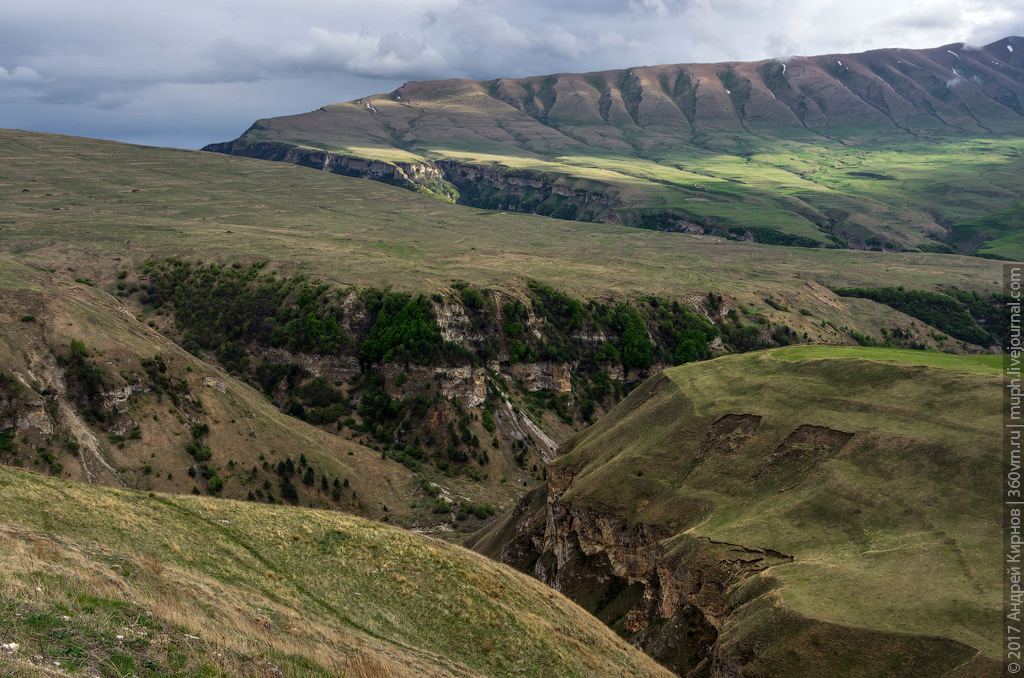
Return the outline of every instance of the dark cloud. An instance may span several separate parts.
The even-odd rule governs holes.
[[[1011,34],[1024,34],[1024,1],[935,0],[910,5],[879,0],[852,2],[801,0],[572,0],[556,3],[537,0],[381,0],[371,5],[333,0],[301,0],[285,5],[267,0],[179,0],[174,3],[129,3],[122,0],[43,0],[6,9],[0,28],[0,126],[14,127],[192,147],[236,136],[256,118],[299,112],[377,92],[389,91],[405,80],[462,77],[484,79],[693,61],[705,62],[855,51],[889,46],[926,47],[955,42],[983,44]]]

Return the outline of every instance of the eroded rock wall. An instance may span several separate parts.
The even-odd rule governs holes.
[[[734,585],[774,565],[791,561],[790,557],[777,552],[715,542],[702,538],[684,538],[685,544],[668,552],[665,545],[674,536],[664,527],[639,523],[581,506],[563,498],[574,480],[570,472],[556,465],[549,467],[546,503],[541,510],[530,495],[514,510],[515,536],[504,545],[498,556],[502,562],[527,571],[580,604],[665,666],[680,675],[739,676],[740,661],[717,648],[718,635],[726,618],[734,611],[726,593]],[[543,509],[543,521],[536,513]]]

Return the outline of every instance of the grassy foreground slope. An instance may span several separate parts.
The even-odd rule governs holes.
[[[9,676],[374,676],[666,676],[670,674],[557,593],[526,576],[460,548],[341,514],[203,498],[137,493],[76,484],[0,468],[0,620],[0,643],[19,647],[0,652],[0,673]]]
[[[818,347],[796,347],[720,358],[670,369],[644,383],[603,420],[565,444],[551,470],[545,541],[556,545],[535,559],[548,582],[569,593],[594,560],[571,560],[573,539],[584,553],[605,550],[616,564],[664,606],[653,618],[669,617],[675,605],[698,612],[716,647],[702,661],[743,667],[743,675],[772,676],[870,675],[995,675],[1000,655],[999,507],[1001,382],[998,362],[984,356],[938,356],[912,351]],[[644,603],[638,601],[620,629],[629,638],[644,630],[634,622]],[[636,566],[647,557],[658,563],[657,577]],[[618,590],[613,588],[602,604],[612,610]],[[652,543],[635,544],[637,534],[657,535]],[[625,544],[641,549],[631,556],[623,555]]]

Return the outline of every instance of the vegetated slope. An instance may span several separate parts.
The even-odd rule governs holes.
[[[439,676],[666,676],[670,674],[557,593],[526,576],[460,548],[369,521],[330,512],[202,498],[122,491],[77,484],[0,467],[0,592],[4,622],[0,631],[0,673],[6,676],[259,676],[356,676],[360,677]]]
[[[507,519],[474,539],[478,548],[531,573],[568,595],[680,675],[865,676],[996,675],[999,669],[1001,590],[998,570],[988,564],[999,558],[999,516],[990,499],[997,491],[1000,463],[1000,357],[958,356],[888,349],[793,347],[717,359],[670,369],[647,381],[598,424],[565,443],[550,468],[546,500],[534,492]]]
[[[295,503],[384,518],[391,511],[404,522],[410,518],[409,500],[421,492],[407,469],[370,449],[322,431],[277,410],[258,391],[226,374],[221,367],[188,353],[133,316],[117,299],[86,284],[57,280],[50,274],[4,260],[0,297],[0,450],[2,462],[88,483],[187,494],[211,494],[240,499]]]
[[[987,299],[1002,279],[997,262],[946,255],[786,249],[701,236],[637,231],[619,226],[568,222],[527,215],[485,213],[377,184],[279,163],[6,130],[0,136],[1,233],[0,278],[8,350],[0,371],[26,389],[11,396],[23,411],[0,425],[11,439],[3,460],[88,478],[70,446],[94,436],[100,456],[116,473],[90,467],[96,481],[168,491],[218,491],[225,496],[339,507],[420,527],[447,524],[472,532],[490,512],[508,508],[543,476],[544,459],[555,444],[602,414],[636,383],[662,367],[719,353],[800,341],[925,346],[954,351],[982,350],[871,300],[838,297],[826,287],[865,287],[884,280],[910,288],[971,290]],[[57,379],[72,370],[82,383],[65,398]],[[256,429],[252,414],[274,421],[280,435]],[[91,420],[72,430],[63,421],[72,411]],[[38,352],[46,369],[39,372],[29,358]],[[187,356],[164,339],[195,352]],[[346,445],[349,438],[376,449]],[[90,388],[96,370],[106,374]]]
[[[1020,199],[1021,148],[1024,139],[1024,38],[1010,37],[979,48],[956,44],[925,50],[887,49],[867,52],[742,63],[662,65],[601,72],[486,81],[450,80],[408,83],[393,92],[327,106],[305,114],[259,120],[236,141],[206,146],[207,150],[279,160],[353,176],[364,176],[475,206],[658,229],[708,232],[778,244],[894,250],[959,251],[1022,258],[1015,213]]]
[[[7,130],[0,132],[0,192],[4,206],[0,219],[3,249],[25,263],[58,271],[68,281],[81,277],[112,288],[121,269],[133,271],[147,259],[173,257],[226,264],[265,261],[280,273],[320,279],[336,288],[389,287],[398,292],[431,293],[450,289],[453,281],[465,281],[479,288],[514,290],[531,278],[580,299],[628,300],[650,295],[669,297],[712,291],[774,321],[778,312],[763,301],[771,296],[792,310],[785,323],[803,333],[797,309],[808,308],[817,318],[877,335],[882,324],[900,316],[881,316],[873,304],[841,301],[819,287],[865,287],[884,282],[913,289],[958,288],[987,294],[1001,289],[1001,264],[974,258],[903,252],[884,257],[868,252],[772,247],[687,234],[646,232],[606,224],[573,223],[527,215],[487,212],[443,203],[383,185],[332,176],[289,165],[211,154]]]

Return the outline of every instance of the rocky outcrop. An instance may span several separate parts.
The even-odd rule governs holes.
[[[147,393],[151,391],[150,387],[143,384],[133,384],[128,386],[110,391],[103,394],[104,408],[110,410],[115,410],[118,412],[125,412],[129,407],[128,403],[132,394],[137,393]]]
[[[389,396],[400,399],[421,394],[432,396],[436,387],[444,399],[457,398],[464,407],[477,407],[485,401],[487,396],[487,380],[488,374],[486,369],[469,365],[457,366],[424,366],[408,364],[388,363],[379,367]]]
[[[603,367],[611,379],[617,380],[625,384],[632,384],[643,381],[671,366],[664,364],[655,364],[648,368],[626,368],[620,363],[606,363]]]
[[[281,348],[259,347],[253,349],[255,360],[281,364],[296,364],[307,370],[314,376],[321,376],[330,382],[345,381],[362,373],[357,357],[340,354],[334,355],[325,355],[296,352],[291,352]]]
[[[452,160],[429,162],[384,161],[279,142],[250,140],[240,138],[233,141],[209,144],[202,149],[207,151],[290,163],[347,176],[365,178],[428,194],[444,200],[479,207],[536,213],[590,221],[620,222],[618,216],[610,208],[628,207],[627,203],[599,191],[581,190],[558,184],[541,173],[473,166]]]
[[[472,350],[474,341],[478,337],[472,337],[472,325],[471,321],[462,305],[454,302],[442,302],[434,304],[433,308],[442,337],[445,341],[457,344],[468,350]]]
[[[429,163],[385,161],[282,143],[239,139],[235,141],[209,144],[202,150],[233,155],[285,162],[348,176],[365,178],[425,193],[453,203],[458,198],[458,191],[446,181],[443,172]]]
[[[611,208],[627,208],[630,204],[604,191],[578,189],[558,183],[558,179],[547,176],[543,173],[497,167],[484,167],[469,165],[453,160],[437,160],[435,165],[444,171],[446,180],[459,189],[460,203],[483,208],[535,213],[563,218],[612,223],[621,223],[619,214]]]
[[[695,539],[683,549],[667,550],[666,543],[673,535],[664,527],[631,521],[562,501],[572,482],[572,474],[556,465],[549,468],[546,505],[542,507],[535,495],[526,496],[509,516],[504,545],[496,556],[504,563],[525,570],[582,605],[671,670],[682,676],[700,666],[707,671],[714,664],[720,675],[728,675],[728,658],[714,658],[711,654],[723,622],[732,610],[725,594],[733,585],[771,566],[793,559],[781,553]]]
[[[772,566],[792,561],[792,557],[767,549],[760,549],[671,534],[665,527],[627,521],[621,516],[607,515],[562,499],[573,483],[571,473],[557,465],[549,467],[546,504],[542,506],[531,493],[510,514],[506,540],[496,557],[506,564],[527,571],[580,604],[668,668],[683,676],[698,668],[718,676],[739,675],[737,659],[714,649],[720,630],[733,609],[726,592],[740,582]],[[732,433],[757,423],[743,416],[724,425]]]
[[[514,379],[522,382],[523,387],[530,391],[536,391],[546,389],[558,393],[569,393],[572,389],[571,382],[572,372],[571,365],[566,363],[542,362],[540,363],[516,363],[504,367],[502,371]]]
[[[10,399],[0,400],[0,431],[11,430],[15,433],[31,430],[35,430],[44,435],[50,435],[54,430],[53,421],[45,408],[45,401],[41,398],[14,398]]]

